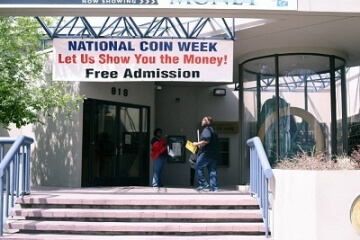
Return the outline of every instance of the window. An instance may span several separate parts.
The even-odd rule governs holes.
[[[220,156],[217,163],[218,166],[229,166],[229,138],[219,138],[219,150]]]

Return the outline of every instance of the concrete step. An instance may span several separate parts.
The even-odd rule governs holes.
[[[90,208],[92,209],[79,208],[81,209],[73,208],[53,208],[49,209],[45,208],[27,208],[22,209],[14,209],[11,213],[11,218],[17,218],[22,217],[28,219],[35,219],[39,218],[46,219],[81,219],[90,219],[93,221],[107,221],[110,219],[113,221],[117,221],[121,220],[126,221],[136,221],[134,220],[143,221],[189,221],[193,220],[202,221],[248,221],[262,221],[261,217],[261,213],[259,209],[233,209],[230,211],[227,209],[98,209]]]
[[[198,192],[191,189],[175,189],[168,188],[159,190],[151,188],[138,187],[134,188],[118,188],[110,188],[70,190],[61,190],[41,192],[34,192],[17,200],[16,208],[11,211],[11,215],[4,226],[5,232],[4,239],[120,239],[201,239],[265,239],[265,228],[257,200],[246,194],[240,194],[232,190],[223,190],[217,193],[203,192]]]
[[[264,230],[264,224],[256,222],[248,222],[244,223],[240,222],[91,222],[69,221],[46,221],[24,220],[16,220],[12,221],[8,221],[3,228],[8,229],[17,229],[27,231],[65,232],[70,233],[91,233],[124,234],[185,234],[223,234],[229,232],[234,233],[259,234],[263,234]]]
[[[40,234],[36,233],[32,234],[30,233],[26,234],[22,233],[16,234],[4,234],[2,239],[13,240],[20,240],[18,239],[27,240],[47,240],[51,239],[56,240],[109,240],[170,240],[230,240],[260,240],[264,239],[269,240],[273,240],[273,238],[266,238],[263,235],[259,236],[251,236],[247,235],[243,236],[239,235],[213,235],[185,236],[163,235],[111,235],[113,236],[105,235],[85,235],[87,236],[76,234]]]
[[[252,198],[248,195],[222,194],[212,193],[214,194],[201,194],[179,195],[153,194],[143,194],[145,195],[137,194],[136,195],[130,194],[115,194],[111,195],[97,194],[91,194],[90,196],[79,194],[60,194],[56,195],[40,194],[26,196],[17,200],[17,204],[26,205],[40,205],[44,204],[48,205],[73,206],[78,205],[79,207],[83,205],[88,206],[111,206],[114,208],[117,206],[121,207],[126,206],[126,208],[133,207],[133,206],[142,208],[145,206],[158,206],[179,207],[183,206],[188,208],[199,207],[197,208],[208,207],[219,207],[225,208],[232,207],[251,206],[258,207],[258,203],[256,199]]]

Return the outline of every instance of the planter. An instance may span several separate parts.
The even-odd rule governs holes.
[[[351,209],[355,200],[360,194],[360,170],[344,170],[324,171],[302,170],[287,170],[273,169],[274,176],[270,183],[270,202],[271,208],[270,217],[270,228],[274,239],[279,240],[337,240],[341,239],[352,240],[360,240],[360,234],[353,224],[350,219]]]

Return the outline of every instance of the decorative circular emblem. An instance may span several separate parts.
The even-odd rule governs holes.
[[[360,194],[354,201],[351,207],[350,216],[350,220],[353,226],[359,234],[360,232]]]

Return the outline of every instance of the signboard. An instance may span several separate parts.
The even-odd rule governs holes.
[[[167,151],[171,150],[172,154],[172,157],[170,154],[167,159],[169,163],[181,163],[185,162],[185,146],[186,140],[185,136],[167,136],[167,145],[169,146],[169,150]]]
[[[233,82],[233,41],[218,40],[180,39],[53,39],[54,50],[53,57],[53,80],[58,81],[97,81],[101,82],[108,81],[112,82],[123,81],[129,82],[140,81],[167,81],[190,82]]]
[[[238,122],[224,122],[216,121],[218,122],[213,122],[212,126],[214,127],[215,131],[219,134],[237,134],[238,132]]]
[[[82,6],[93,6],[97,8],[100,6],[104,8],[107,4],[112,7],[141,8],[166,8],[199,9],[246,9],[269,10],[297,10],[297,0],[31,0],[31,4],[28,0],[0,0],[0,5],[7,5],[7,7],[10,5],[22,5],[25,7],[30,7],[34,5],[43,5],[50,8],[63,7],[66,5],[70,5],[74,7],[75,5]]]

